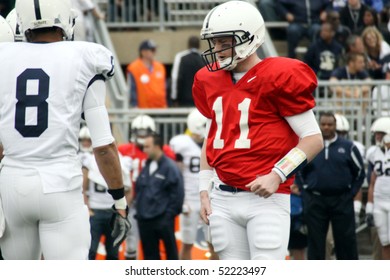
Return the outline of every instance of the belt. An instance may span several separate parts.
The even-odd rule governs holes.
[[[229,192],[234,193],[245,191],[246,191],[246,190],[239,188],[234,187],[226,185],[219,185],[219,188],[220,190]]]

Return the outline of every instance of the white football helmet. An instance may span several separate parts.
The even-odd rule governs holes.
[[[202,115],[197,109],[195,109],[191,111],[187,118],[187,126],[191,133],[199,135],[203,137],[205,137],[206,129],[207,118]]]
[[[375,137],[376,145],[382,146],[383,144],[388,143],[390,142],[390,117],[381,117],[374,121],[374,122],[371,126],[371,127],[370,131],[375,134],[375,133],[379,132],[384,134],[383,138],[382,139],[377,137]]]
[[[14,42],[14,37],[12,29],[5,19],[1,16],[0,17],[0,43],[3,42]]]
[[[131,136],[130,141],[142,145],[144,144],[144,138],[149,135],[156,131],[156,126],[155,122],[150,116],[146,115],[140,115],[133,119],[133,120],[131,124]]]
[[[16,10],[15,8],[7,15],[6,20],[11,27],[13,31],[14,35],[14,40],[15,42],[19,42],[26,41],[24,35],[25,34],[22,34],[20,30],[20,26],[18,22],[17,21],[17,17]]]
[[[90,132],[88,128],[89,127],[84,126],[80,129],[79,136],[79,147],[82,152],[87,152],[91,153],[93,151],[92,142],[88,147],[83,145],[81,142],[83,140],[91,140]]]
[[[379,132],[386,133],[389,131],[390,127],[390,117],[381,117],[374,121],[375,122],[371,125],[371,129],[370,129],[372,133]]]
[[[350,127],[349,123],[347,119],[344,115],[338,114],[334,114],[334,115],[336,119],[336,131],[347,132],[349,131]]]
[[[228,70],[234,69],[238,63],[242,61],[255,52],[263,43],[265,39],[265,24],[262,16],[256,7],[249,3],[242,1],[229,1],[217,6],[208,13],[203,23],[200,36],[202,40],[208,40],[209,45],[209,49],[203,52],[202,56],[209,71],[216,71],[221,69]],[[214,46],[212,40],[218,37],[230,37],[234,38],[234,46],[218,51],[214,51]],[[223,60],[218,59],[217,54],[232,48],[232,56]]]
[[[21,28],[21,33],[25,35],[25,31],[43,28],[58,27],[63,30],[65,40],[73,40],[73,29],[75,22],[76,12],[71,8],[72,6],[70,0],[16,0],[15,7],[17,15]]]

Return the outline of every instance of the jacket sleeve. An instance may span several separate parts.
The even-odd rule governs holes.
[[[351,191],[353,195],[354,197],[361,187],[364,181],[365,177],[364,165],[363,160],[359,151],[355,145],[353,145],[351,149],[351,157],[352,161],[351,168],[352,179],[351,186]]]
[[[170,183],[171,182],[169,193],[169,202],[165,213],[173,217],[181,213],[182,211],[182,207],[184,199],[184,185],[182,176],[180,172],[177,167],[174,165],[170,168],[174,168],[177,170],[171,170],[170,175],[173,178],[169,178]]]

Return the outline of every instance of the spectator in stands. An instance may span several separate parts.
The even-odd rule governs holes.
[[[337,111],[343,110],[347,108],[353,107],[358,109],[360,114],[363,110],[364,115],[368,104],[368,100],[370,96],[370,86],[336,86],[332,88],[333,94],[339,100],[336,105],[337,107]],[[370,80],[369,75],[365,68],[365,59],[364,54],[360,53],[349,53],[347,56],[347,64],[348,65],[336,68],[331,74],[330,81],[351,80]]]
[[[156,49],[157,47],[153,40],[144,40],[139,47],[139,58],[134,61],[127,66],[127,75],[130,91],[130,100],[131,106],[142,108],[167,108],[166,80],[166,71],[163,64],[155,60]]]
[[[387,43],[390,43],[390,34],[388,29],[382,25],[381,26],[379,16],[375,9],[371,8],[369,8],[365,11],[363,19],[364,26],[359,30],[360,35],[362,33],[365,28],[370,26],[375,27],[379,30],[382,35],[384,39]]]
[[[372,94],[372,105],[374,112],[375,115],[388,116],[390,116],[390,86],[388,85],[379,85],[375,87],[374,88]],[[390,79],[390,63],[387,63],[384,68],[385,72],[385,78],[388,82]]]
[[[289,26],[287,28],[287,33],[288,55],[291,58],[296,58],[296,54],[295,50],[302,38],[306,37],[313,41],[320,29],[321,22],[326,20],[326,9],[330,7],[331,2],[327,0],[279,0],[278,5],[279,13],[289,22]]]
[[[136,216],[145,260],[160,260],[159,240],[163,240],[168,260],[178,259],[178,251],[174,231],[174,217],[181,213],[184,197],[184,192],[183,179],[179,169],[175,162],[164,155],[162,139],[159,135],[155,134],[146,137],[143,145],[144,151],[148,156],[145,166],[142,170],[136,182],[136,191],[135,193],[137,202],[136,206],[137,212]]]
[[[362,37],[358,35],[353,34],[349,36],[346,41],[346,54],[353,53],[365,54],[365,51]]]
[[[360,188],[364,180],[365,176],[363,160],[356,146],[350,141],[337,136],[336,129],[336,119],[332,113],[321,113],[319,120],[325,147],[310,164],[304,167],[301,173],[302,185],[307,185],[303,192],[304,208],[304,214],[305,220],[308,230],[308,259],[316,259],[323,260],[325,257],[325,242],[329,224],[331,221],[335,245],[335,253],[337,259],[353,260],[358,258],[357,244],[355,230],[355,224],[353,198]]]
[[[334,69],[338,66],[338,62],[341,55],[343,51],[343,48],[334,38],[335,33],[330,23],[326,22],[321,25],[320,35],[319,38],[314,41],[309,47],[304,57],[304,61],[311,67],[316,74],[319,80],[329,80],[331,74]]]
[[[91,22],[91,18],[87,17],[88,13],[90,13],[98,20],[104,20],[105,16],[99,11],[93,1],[89,0],[72,0],[72,5],[74,10],[76,11],[77,15],[75,22],[74,31],[74,41],[85,41],[94,42],[93,27],[93,23]]]
[[[327,19],[326,21],[330,23],[332,25],[334,32],[335,30],[335,35],[334,37],[336,41],[340,43],[344,48],[346,45],[347,38],[351,35],[351,32],[349,28],[341,24],[340,20],[340,16],[339,12],[335,11],[329,11],[327,14]]]
[[[264,21],[275,22],[285,20],[281,18],[277,11],[278,11],[278,4],[279,0],[259,0],[258,6],[261,13],[263,15]]]
[[[368,63],[367,61],[368,66],[368,70],[370,75],[373,79],[383,79],[383,74],[382,67],[383,61],[390,61],[390,47],[388,43],[383,40],[383,37],[377,28],[372,26],[364,29],[362,36],[363,41],[367,55]]]
[[[184,51],[177,53],[174,60],[171,76],[172,80],[171,91],[171,98],[175,107],[194,107],[194,102],[192,96],[192,86],[194,78],[195,73],[204,66],[204,63],[199,52],[200,42],[199,38],[196,36],[191,36],[188,40],[188,49]]]
[[[349,28],[353,34],[358,34],[359,30],[363,25],[363,18],[365,10],[367,10],[367,6],[363,4],[362,4],[360,0],[348,0],[347,6],[340,10],[340,17],[341,23]]]

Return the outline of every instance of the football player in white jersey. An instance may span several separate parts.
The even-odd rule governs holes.
[[[16,0],[16,11],[21,28],[28,42],[0,44],[0,117],[0,141],[5,149],[0,176],[0,193],[3,211],[0,216],[5,218],[5,231],[0,240],[3,255],[5,259],[40,259],[42,253],[45,259],[87,259],[91,239],[88,210],[83,200],[81,165],[77,155],[78,145],[78,138],[82,112],[90,131],[96,161],[114,199],[113,229],[112,233],[115,239],[115,244],[123,242],[130,225],[127,219],[127,210],[120,164],[115,142],[112,136],[105,104],[105,80],[113,76],[114,70],[112,54],[102,46],[84,42],[66,42],[73,37],[73,27],[74,17],[69,0]]]
[[[180,229],[182,241],[183,242],[180,254],[180,259],[185,260],[192,259],[191,253],[196,237],[200,220],[200,213],[199,180],[200,162],[201,148],[205,136],[207,119],[195,108],[187,117],[187,127],[191,135],[183,134],[175,136],[170,140],[169,145],[176,155],[176,161],[178,162],[183,175],[184,180],[185,196],[182,213],[180,216]],[[212,248],[210,248],[211,258],[215,259],[217,257]]]
[[[111,228],[110,224],[112,213],[112,207],[114,201],[112,197],[108,192],[108,187],[98,168],[92,149],[92,144],[89,131],[89,129],[85,126],[80,129],[79,139],[80,143],[80,149],[79,153],[83,169],[84,180],[83,187],[83,192],[85,195],[85,200],[88,207],[89,208],[91,228],[91,246],[89,252],[89,260],[95,260],[100,240],[103,234],[105,237],[105,242],[106,260],[118,260],[118,252],[120,244],[113,246],[114,239],[111,235]],[[126,191],[128,191],[130,187],[130,176],[129,172],[130,168],[130,161],[128,157],[126,158],[120,157],[124,186]]]
[[[385,124],[387,126],[380,129],[382,132],[385,131],[381,141],[381,145],[371,151],[368,157],[369,164],[373,167],[372,169],[368,194],[368,201],[366,207],[366,219],[369,226],[375,225],[377,230],[380,242],[382,246],[382,259],[390,260],[390,118],[380,118],[373,125],[375,130],[375,124],[376,126]]]

